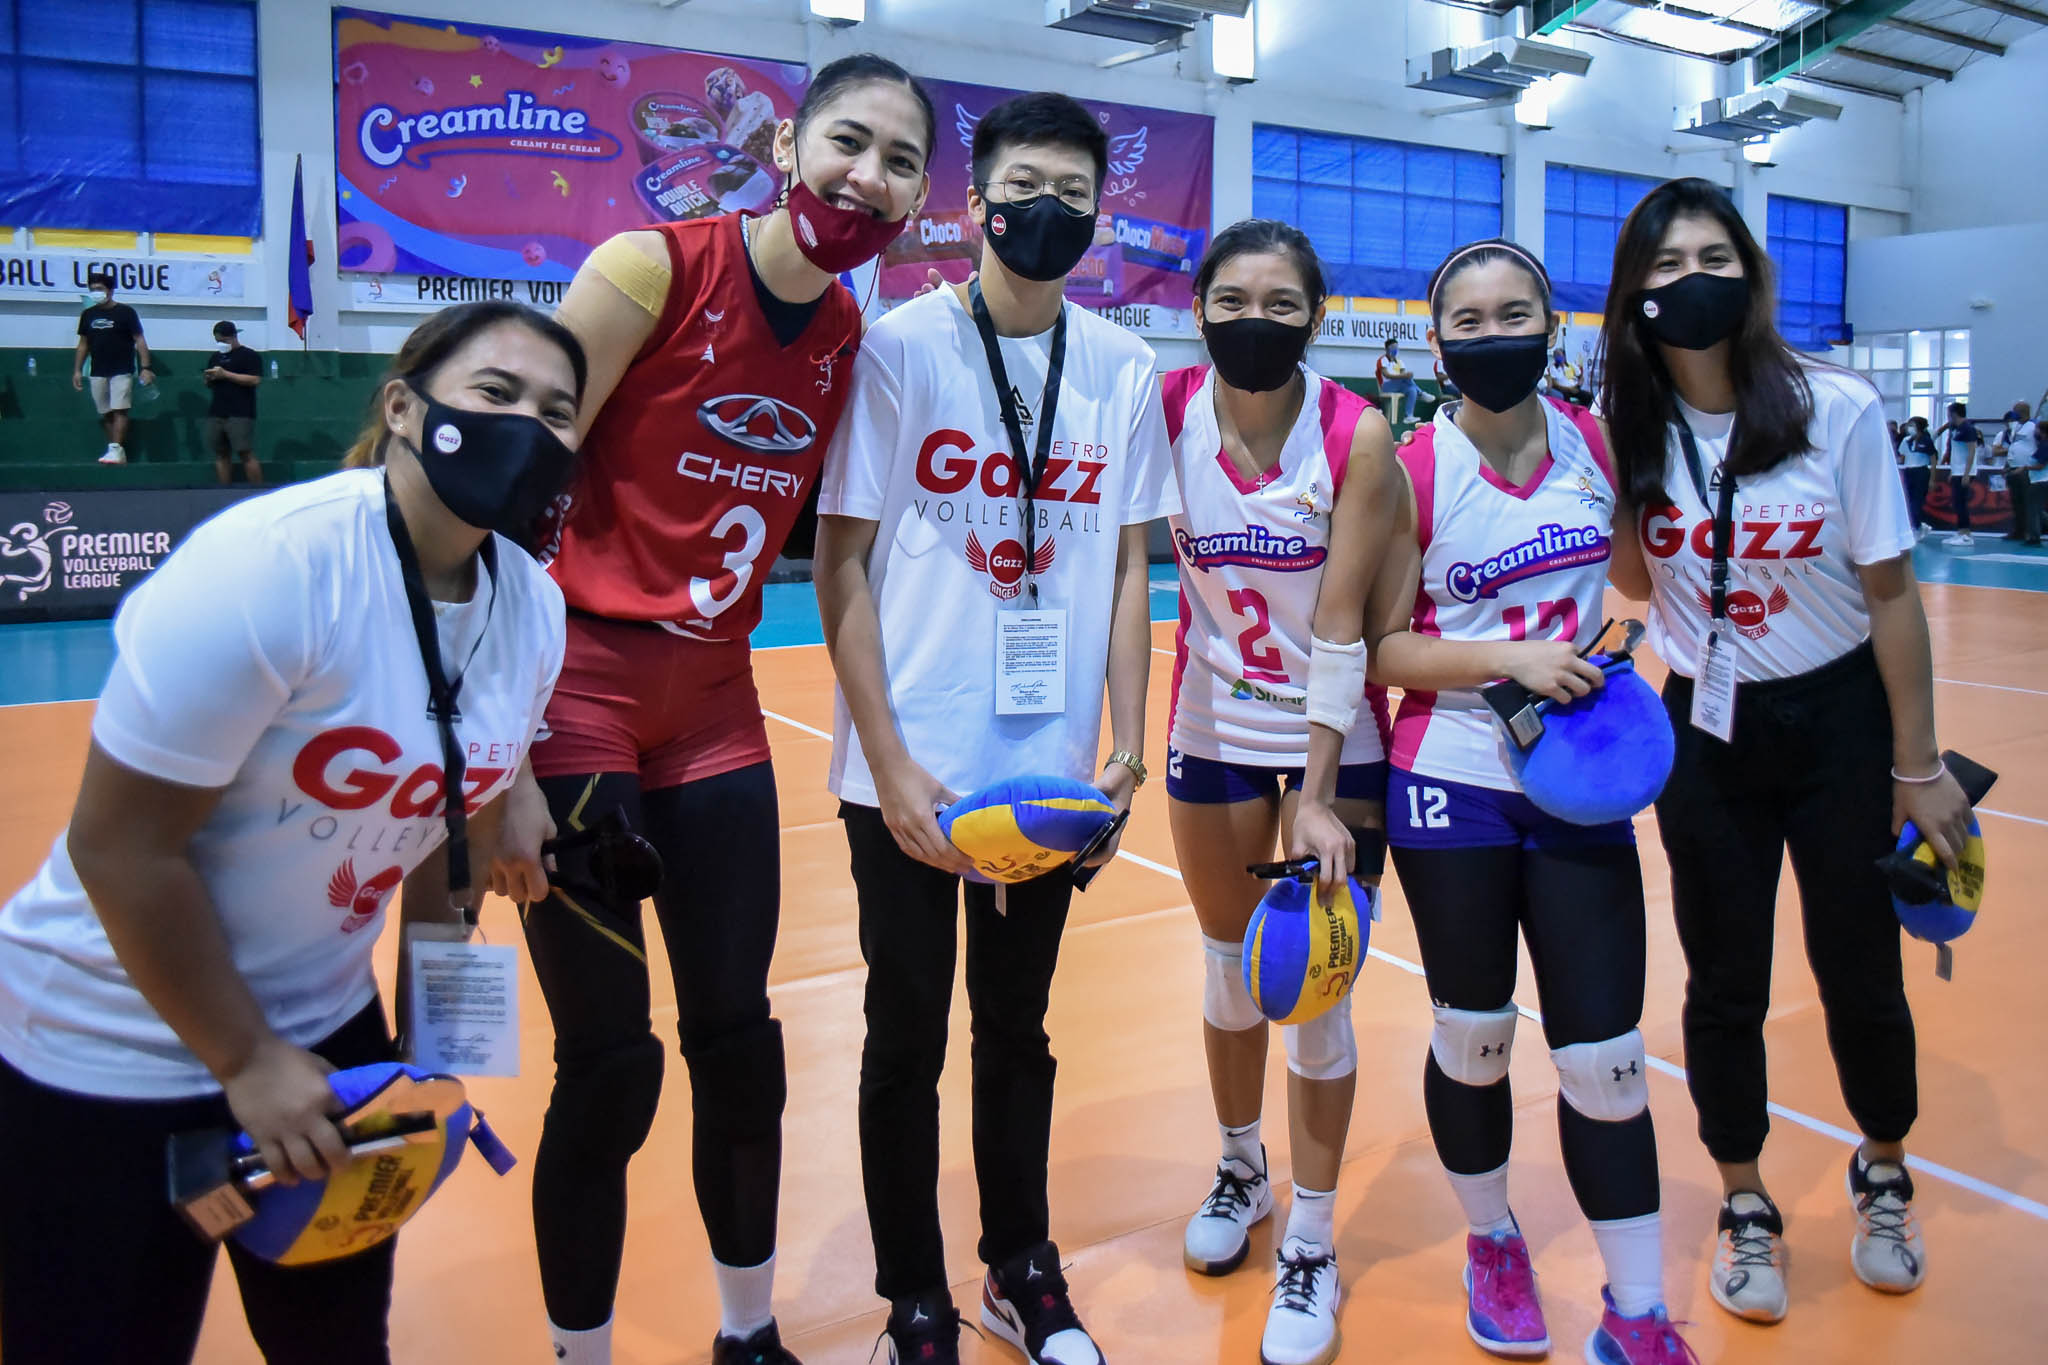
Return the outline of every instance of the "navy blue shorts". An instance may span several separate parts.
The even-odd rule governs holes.
[[[1306,773],[1303,767],[1274,767],[1209,759],[1188,755],[1169,747],[1167,754],[1167,792],[1170,798],[1192,804],[1230,804],[1273,797],[1280,790],[1300,791]],[[1340,799],[1383,801],[1387,791],[1388,765],[1384,760],[1340,766],[1334,793]]]
[[[1389,773],[1386,800],[1386,825],[1389,845],[1413,848],[1519,847],[1524,849],[1577,847],[1635,843],[1634,827],[1630,820],[1591,826],[1574,824],[1542,811],[1521,792],[1480,787],[1394,769]]]

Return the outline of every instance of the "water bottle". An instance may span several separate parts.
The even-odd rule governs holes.
[[[277,360],[274,358],[269,361],[269,377],[274,380],[278,378],[279,374],[279,366]]]
[[[36,377],[37,373],[37,358],[32,354],[27,361],[27,374],[32,379]]]

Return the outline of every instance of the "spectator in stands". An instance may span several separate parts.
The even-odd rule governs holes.
[[[231,484],[233,457],[240,459],[247,483],[253,487],[261,484],[262,477],[253,439],[256,404],[255,388],[261,381],[261,360],[255,351],[240,344],[235,324],[221,320],[213,330],[216,359],[201,375],[210,390],[205,442],[213,454],[219,484]]]
[[[1895,452],[1899,451],[1902,438],[1902,432],[1900,424],[1896,419],[1887,418],[1886,423],[1889,441]]]
[[[1915,415],[1907,420],[1896,447],[1910,519],[1917,539],[1924,537],[1927,527],[1923,518],[1923,510],[1930,478],[1935,448],[1926,418]]]
[[[1959,546],[1973,546],[1970,501],[1982,439],[1978,427],[1968,419],[1965,403],[1952,401],[1947,408],[1948,419],[1936,433],[1940,452],[1940,466],[1946,470],[1950,483],[1952,504],[1956,520],[1956,531],[1948,543]]]
[[[1440,360],[1436,360],[1434,367],[1434,376],[1441,401],[1448,401],[1462,396],[1456,385],[1449,377],[1445,371]]]
[[[1581,406],[1590,406],[1591,394],[1583,384],[1579,367],[1571,363],[1563,345],[1559,344],[1554,349],[1547,375],[1549,391],[1560,399]]]
[[[1419,403],[1419,390],[1412,373],[1399,359],[1399,341],[1397,337],[1389,337],[1375,367],[1376,384],[1390,424],[1399,425],[1403,399],[1411,412]]]
[[[2032,497],[2032,476],[2039,454],[2036,424],[2029,404],[2021,402],[2014,405],[2004,430],[1992,445],[1993,456],[2003,462],[2013,522],[2004,539],[2039,543],[2039,509]]]
[[[140,380],[146,386],[154,381],[150,355],[139,317],[131,306],[113,301],[113,276],[101,270],[88,273],[88,287],[97,297],[80,315],[72,381],[74,390],[84,388],[84,365],[91,358],[91,392],[108,444],[98,463],[112,465],[125,463],[129,416],[138,355],[141,363]]]

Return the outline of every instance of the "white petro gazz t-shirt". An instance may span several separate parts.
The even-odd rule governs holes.
[[[121,605],[114,626],[118,655],[93,719],[93,741],[119,764],[171,784],[221,790],[220,802],[189,847],[223,927],[233,961],[279,1035],[302,1047],[321,1041],[376,997],[370,954],[394,889],[444,838],[442,752],[386,514],[381,470],[353,470],[240,502],[202,525]],[[67,1090],[114,1098],[169,1099],[212,1093],[219,1086],[128,979],[68,856],[67,830],[34,878],[0,910],[0,1056],[35,1080]],[[466,746],[465,800],[472,813],[511,783],[537,730],[562,661],[566,626],[561,592],[523,550],[498,540],[495,577],[480,570],[472,602],[438,608],[446,668],[463,673],[457,733]]]
[[[1817,669],[1858,647],[1869,635],[1869,616],[1857,569],[1910,552],[1914,538],[1878,395],[1860,376],[1821,365],[1806,366],[1814,400],[1808,451],[1761,475],[1740,477],[1733,503],[1728,618],[1741,637],[1736,656],[1742,681],[1789,678]],[[1668,434],[1664,487],[1672,505],[1642,509],[1639,530],[1652,584],[1648,639],[1655,652],[1682,676],[1697,677],[1700,639],[1710,615],[1711,528],[1714,508],[1703,504],[1694,486],[1675,427]],[[1701,413],[1680,402],[1680,411],[1695,435],[1710,497],[1717,498],[1734,415]]]
[[[974,320],[952,289],[941,289],[889,312],[868,330],[855,368],[851,398],[825,462],[819,512],[879,522],[867,569],[878,612],[892,710],[913,760],[962,795],[997,779],[1035,773],[1092,779],[1098,751],[1119,532],[1179,511],[1154,354],[1139,338],[1086,310],[1068,303],[1064,381],[1057,401],[1054,440],[1035,498],[1038,604],[1068,613],[1064,709],[1056,715],[997,715],[995,643],[998,612],[1016,606],[1024,574],[1021,511],[1015,463]],[[1050,352],[1050,331],[1032,338],[1000,338],[1001,351],[1033,451]],[[879,799],[842,693],[837,694],[829,788],[845,801],[873,806]]]

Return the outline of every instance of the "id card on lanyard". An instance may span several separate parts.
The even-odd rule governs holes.
[[[429,691],[429,709],[442,747],[448,888],[458,921],[407,926],[411,1056],[419,1066],[457,1074],[514,1076],[518,1075],[517,960],[515,948],[473,943],[477,918],[468,896],[472,884],[464,793],[465,750],[455,730],[467,664],[450,679],[441,656],[439,633],[415,548],[387,476],[385,484],[387,523],[399,565]],[[496,597],[495,537],[487,536],[479,549],[484,573],[492,588],[485,623],[470,657],[481,647]]]
[[[1733,537],[1732,513],[1736,479],[1722,467],[1718,472],[1720,486],[1717,499],[1711,498],[1695,436],[1682,415],[1678,419],[1678,434],[1690,475],[1703,507],[1714,508],[1711,531],[1710,616],[1699,643],[1699,664],[1694,684],[1690,724],[1726,743],[1732,739],[1739,667],[1738,659],[1740,635],[1727,616],[1730,551]],[[1731,425],[1728,449],[1734,449],[1734,431]]]
[[[1046,381],[1038,413],[1035,445],[1027,445],[1014,391],[1003,360],[996,330],[977,279],[969,285],[970,310],[983,345],[1015,466],[1023,530],[1022,579],[1018,596],[998,612],[994,642],[997,715],[1054,715],[1063,714],[1068,642],[1068,611],[1061,605],[1041,602],[1037,582],[1037,530],[1035,492],[1048,464],[1064,369],[1067,319],[1064,300],[1053,328]]]

